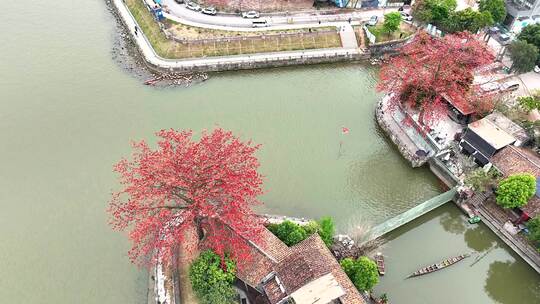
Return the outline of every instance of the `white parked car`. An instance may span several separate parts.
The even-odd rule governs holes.
[[[490,92],[501,89],[500,88],[500,84],[495,82],[491,82],[487,83],[480,85],[481,90],[486,93],[489,92]]]
[[[200,11],[201,9],[200,5],[194,2],[189,2],[186,4],[186,8],[187,8],[194,11]]]
[[[520,83],[517,81],[509,81],[502,84],[501,83],[500,90],[503,91],[515,91],[519,89]]]
[[[245,18],[253,19],[254,18],[259,18],[259,16],[260,16],[258,12],[254,11],[249,11],[247,12],[242,12],[242,17]]]
[[[215,15],[217,14],[217,10],[213,7],[207,7],[201,10],[203,11],[200,11],[204,14],[211,15]]]
[[[538,65],[534,67],[534,72],[539,73],[540,73],[540,68]]]
[[[400,11],[403,20],[408,21],[412,21],[413,17],[409,14],[402,11],[401,13]]]
[[[378,22],[378,16],[375,15],[371,16],[371,17],[367,23],[367,24],[371,26],[375,26]]]

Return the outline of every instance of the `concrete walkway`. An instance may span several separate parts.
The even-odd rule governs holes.
[[[340,35],[342,43],[343,48],[357,48],[358,46],[356,35],[353,28],[350,24],[346,24],[341,26]]]
[[[244,64],[247,66],[259,63],[266,63],[274,61],[286,60],[291,61],[312,58],[352,57],[362,54],[358,48],[344,48],[322,49],[269,53],[264,53],[248,55],[227,56],[219,57],[174,60],[172,59],[165,59],[156,54],[150,43],[140,30],[136,36],[134,30],[137,23],[125,4],[122,0],[113,0],[113,4],[115,5],[120,16],[122,18],[134,40],[137,44],[142,54],[148,63],[159,68],[166,69],[174,69],[178,71],[203,70],[209,70],[213,71],[222,70],[220,66]]]
[[[477,209],[482,217],[482,222],[486,224],[498,237],[518,254],[526,262],[537,272],[540,273],[540,258],[537,252],[534,252],[534,248],[530,248],[516,241],[515,237],[505,230],[504,228],[484,205],[479,205],[481,206]]]

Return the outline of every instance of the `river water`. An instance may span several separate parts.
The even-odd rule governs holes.
[[[198,130],[220,126],[263,145],[259,154],[266,180],[263,211],[305,217],[334,216],[341,231],[350,231],[351,227],[376,224],[440,192],[439,184],[428,170],[410,168],[376,127],[372,113],[378,96],[374,89],[377,73],[375,69],[361,65],[335,65],[213,75],[209,81],[189,88],[153,88],[144,86],[114,59],[111,52],[117,38],[114,21],[103,2],[98,0],[40,2],[24,1],[4,3],[0,26],[3,30],[0,52],[0,169],[0,200],[2,207],[0,218],[0,298],[2,303],[143,303],[146,299],[146,274],[129,263],[126,255],[129,245],[123,235],[111,231],[107,224],[106,206],[111,191],[117,184],[111,165],[130,152],[129,140],[151,139],[154,132],[163,128],[191,129]],[[435,218],[423,225],[414,224],[388,243],[384,250],[389,256],[389,269],[403,263],[401,270],[389,272],[379,288],[387,290],[396,303],[415,303],[416,290],[401,287],[400,273],[414,266],[401,260],[417,251],[418,246],[437,246],[438,242],[447,243],[451,239],[462,247],[465,241],[450,237],[438,222],[447,213],[434,213]],[[441,278],[441,283],[451,286],[456,279],[478,285],[491,272],[492,286],[504,286],[507,273],[512,271],[516,284],[512,290],[498,297],[482,288],[471,289],[468,299],[480,299],[479,304],[497,300],[501,303],[538,303],[530,288],[522,287],[540,279],[502,245],[489,261],[504,263],[489,267],[470,268],[479,275]],[[526,294],[531,301],[514,301],[514,294]],[[453,207],[447,212],[450,219],[461,218]],[[490,242],[497,242],[482,226],[478,226]],[[432,254],[414,253],[431,262]],[[449,296],[454,292],[440,289],[441,296]],[[341,134],[342,125],[351,129],[348,134]],[[430,286],[417,283],[419,288]],[[467,229],[456,234],[463,236]]]

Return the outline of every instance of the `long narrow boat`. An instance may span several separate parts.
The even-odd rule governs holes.
[[[381,276],[384,276],[385,272],[385,268],[384,259],[383,255],[380,252],[375,255],[375,260],[377,265],[378,271]]]
[[[446,259],[438,263],[424,267],[418,270],[407,277],[408,278],[419,276],[434,272],[443,269],[452,265],[470,256],[470,254],[463,254],[458,256]]]

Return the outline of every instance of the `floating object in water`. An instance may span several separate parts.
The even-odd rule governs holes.
[[[478,216],[474,216],[474,217],[469,218],[468,222],[471,224],[476,224],[480,222],[481,220],[482,219]]]
[[[385,272],[385,268],[384,259],[383,255],[379,252],[375,255],[375,260],[377,265],[378,271],[381,276],[384,276]]]
[[[408,278],[419,276],[434,272],[443,269],[456,263],[470,256],[470,254],[463,254],[452,258],[446,259],[436,264],[424,267],[418,270],[407,277]]]

